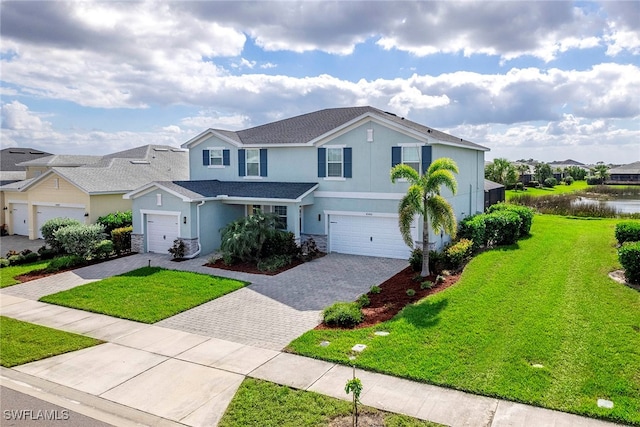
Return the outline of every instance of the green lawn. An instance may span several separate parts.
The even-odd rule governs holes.
[[[484,252],[470,262],[457,285],[407,308],[393,319],[375,327],[348,331],[311,330],[290,344],[290,349],[300,354],[349,364],[350,347],[359,342],[368,346],[355,362],[358,367],[445,386],[561,410],[640,425],[640,292],[608,279],[608,272],[620,268],[616,256],[614,233],[615,220],[584,220],[553,216],[536,215],[531,236],[514,246]],[[615,405],[613,409],[597,408],[597,398],[611,399]],[[374,330],[389,330],[390,336],[374,336]],[[318,345],[324,340],[331,341],[328,347]]]
[[[351,402],[344,401],[307,391],[298,390],[255,379],[247,378],[242,383],[219,424],[220,427],[316,427],[327,426],[332,418],[339,416],[350,416],[352,406]],[[434,427],[439,425],[402,415],[383,413],[386,427]],[[369,412],[380,412],[370,408],[365,408]]]
[[[11,367],[92,346],[103,343],[99,340],[54,329],[0,316],[0,366]]]
[[[46,268],[49,262],[50,261],[46,260],[27,264],[21,265],[12,266],[0,268],[0,288],[2,288],[20,283],[14,279],[14,277],[28,273],[32,271],[40,270]]]
[[[123,274],[42,297],[41,301],[146,323],[153,323],[194,307],[246,286],[248,283],[236,280],[189,272],[170,270],[157,267],[145,267]]]
[[[524,191],[508,190],[507,189],[505,193],[507,201],[514,195],[519,194],[527,194],[533,196],[538,196],[560,194],[570,193],[584,190],[588,187],[586,181],[582,180],[583,181],[576,181],[571,185],[569,186],[561,184],[556,186],[552,188],[528,188]]]

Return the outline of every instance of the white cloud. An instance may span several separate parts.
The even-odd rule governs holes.
[[[249,127],[250,121],[249,117],[241,114],[231,115],[221,115],[214,111],[204,110],[199,112],[197,116],[186,117],[180,120],[181,125],[193,130],[200,132],[210,128],[215,128],[227,130],[237,130]]]
[[[3,103],[1,107],[2,129],[21,131],[36,132],[48,130],[51,128],[51,123],[44,121],[35,113],[31,112],[27,106],[15,100],[9,103]]]

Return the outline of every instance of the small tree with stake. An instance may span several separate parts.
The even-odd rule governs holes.
[[[360,403],[359,398],[363,388],[361,380],[355,376],[355,365],[353,368],[353,378],[347,381],[345,388],[345,391],[347,394],[352,393],[353,395],[353,426],[357,427],[358,423],[358,403]]]

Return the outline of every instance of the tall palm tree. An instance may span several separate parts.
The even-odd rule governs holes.
[[[527,164],[520,164],[517,166],[517,170],[520,176],[523,185],[523,187],[525,183],[524,180],[524,175],[528,173],[529,173],[529,165]]]
[[[592,170],[597,178],[599,178],[601,184],[604,184],[606,180],[609,176],[608,168],[607,165],[599,163]]]
[[[442,186],[449,188],[454,195],[457,191],[457,182],[453,173],[458,173],[457,163],[449,158],[439,158],[432,163],[426,172],[421,175],[409,165],[399,164],[391,169],[391,181],[395,183],[399,179],[406,179],[411,185],[399,204],[399,227],[405,243],[413,249],[414,244],[410,229],[415,216],[421,214],[423,221],[422,245],[423,255],[421,276],[425,277],[430,275],[429,266],[429,229],[432,228],[437,234],[442,230],[455,237],[456,227],[456,220],[453,209],[446,199],[439,194]]]

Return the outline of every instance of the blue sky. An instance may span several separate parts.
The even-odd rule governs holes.
[[[324,108],[370,105],[489,147],[487,158],[562,160],[570,158],[587,163],[603,162],[621,164],[640,160],[640,2],[502,1],[393,2],[382,1],[122,2],[1,1],[0,5],[1,147],[18,146],[36,148],[59,154],[103,154],[154,142],[178,146],[208,128],[241,129]]]

